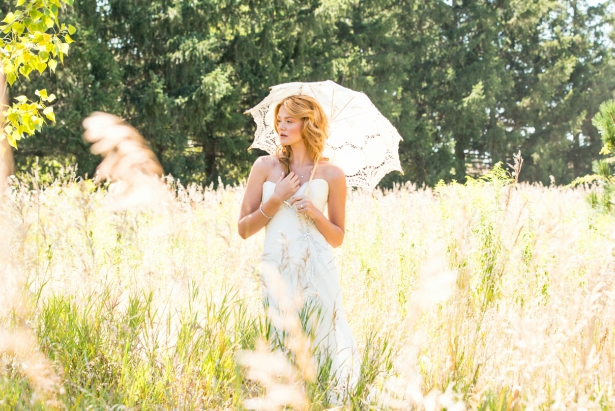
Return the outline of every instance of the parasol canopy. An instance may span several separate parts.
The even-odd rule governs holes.
[[[272,87],[269,95],[257,105],[246,112],[252,115],[257,125],[254,141],[250,148],[259,148],[273,155],[280,144],[280,140],[274,128],[274,108],[282,99],[294,95],[305,95],[313,97],[320,103],[329,118],[330,132],[323,155],[332,163],[342,168],[346,176],[347,185],[373,189],[386,174],[392,171],[402,171],[398,153],[399,141],[403,139],[390,121],[384,117],[365,94],[341,86],[332,81],[328,80],[323,82],[302,83],[298,82],[282,84]]]

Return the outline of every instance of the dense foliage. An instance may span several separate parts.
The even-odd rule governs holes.
[[[591,121],[601,102],[613,97],[615,82],[613,9],[609,2],[566,0],[428,1],[424,0],[302,1],[259,0],[246,2],[233,0],[192,1],[78,0],[61,16],[78,29],[74,39],[78,44],[58,76],[44,76],[17,85],[17,92],[43,86],[56,91],[55,111],[58,123],[20,145],[16,160],[23,169],[38,156],[47,164],[78,162],[81,173],[92,173],[97,159],[91,156],[81,138],[81,120],[94,109],[108,111],[128,119],[148,139],[167,172],[184,181],[233,182],[245,177],[254,158],[261,153],[247,151],[254,129],[251,118],[242,113],[268,94],[268,86],[291,81],[314,81],[330,79],[348,87],[364,91],[405,137],[399,149],[405,174],[393,173],[382,184],[405,180],[430,184],[478,173],[500,161],[508,161],[520,148],[526,160],[523,178],[532,181],[566,183],[591,171],[591,162],[599,156],[600,138]],[[10,5],[4,0],[2,10],[6,12]]]

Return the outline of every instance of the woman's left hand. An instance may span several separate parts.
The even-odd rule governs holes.
[[[314,220],[320,212],[313,204],[307,196],[303,195],[297,195],[299,196],[294,196],[290,199],[289,203],[292,207],[294,205],[298,213],[304,214]]]

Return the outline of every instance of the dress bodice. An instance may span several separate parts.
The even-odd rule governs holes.
[[[266,234],[265,238],[264,251],[267,252],[275,249],[282,239],[308,239],[320,244],[320,248],[328,248],[329,246],[323,236],[317,228],[313,220],[305,214],[298,212],[295,205],[290,206],[288,200],[281,205],[273,216],[266,224],[265,229]],[[323,213],[328,200],[329,187],[327,181],[323,179],[313,179],[311,185],[309,196],[312,203]],[[267,181],[263,183],[262,202],[265,203],[273,194],[275,189],[276,183]],[[300,186],[295,195],[303,195],[307,189],[308,181]]]
[[[309,197],[312,203],[323,213],[328,200],[329,188],[328,182],[323,179],[312,179]],[[263,182],[262,201],[264,203],[272,196],[275,189],[276,183],[268,181]],[[308,182],[306,182],[298,189],[295,195],[300,195],[304,193],[308,186]],[[288,208],[284,203],[278,212],[284,208]]]

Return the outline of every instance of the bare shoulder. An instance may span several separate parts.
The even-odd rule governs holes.
[[[261,156],[256,159],[254,163],[253,167],[264,168],[268,168],[273,167],[278,164],[278,161],[276,157],[272,155],[264,155],[266,156]]]
[[[253,170],[260,173],[264,172],[266,176],[272,170],[279,165],[276,157],[271,155],[262,156],[257,158],[252,166]]]
[[[345,174],[343,170],[338,166],[327,161],[323,161],[319,166],[321,168],[324,177],[330,185],[345,186],[346,181],[345,178]]]
[[[251,170],[249,179],[255,181],[259,183],[264,182],[275,168],[279,166],[276,156],[266,155],[268,156],[262,156],[257,158],[254,163]]]

